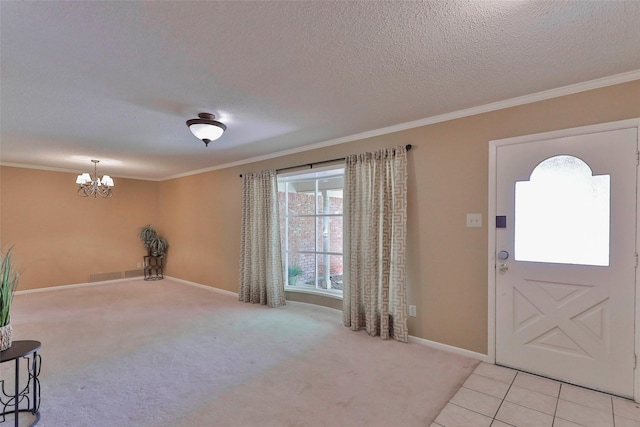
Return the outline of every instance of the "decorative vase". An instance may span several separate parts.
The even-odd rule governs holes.
[[[10,323],[5,326],[1,327],[0,328],[0,351],[3,351],[11,347],[12,343],[12,327]]]

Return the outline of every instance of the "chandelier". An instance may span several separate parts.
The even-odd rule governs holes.
[[[113,179],[108,175],[103,175],[102,179],[98,178],[97,171],[97,164],[100,160],[91,160],[94,164],[94,173],[93,177],[88,173],[83,173],[77,176],[76,182],[79,186],[78,191],[78,195],[82,197],[88,197],[93,195],[95,197],[100,196],[105,198],[109,198],[113,195],[111,190],[114,185]]]

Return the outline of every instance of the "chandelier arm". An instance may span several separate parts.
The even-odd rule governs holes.
[[[98,187],[96,193],[103,197],[107,197],[105,196],[109,193],[108,192],[105,188],[106,187]]]

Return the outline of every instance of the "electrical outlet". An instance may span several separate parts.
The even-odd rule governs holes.
[[[469,227],[482,227],[482,214],[480,213],[468,213],[466,219],[466,226]]]
[[[141,264],[139,261],[137,264],[137,268],[141,268]]]
[[[409,305],[409,316],[412,317],[416,317],[417,315],[417,310],[415,305]]]

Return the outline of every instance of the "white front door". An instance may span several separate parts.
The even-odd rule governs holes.
[[[496,363],[627,397],[634,396],[636,237],[637,215],[636,206],[638,127],[630,127],[565,137],[518,140],[496,144],[496,206],[495,251]]]

